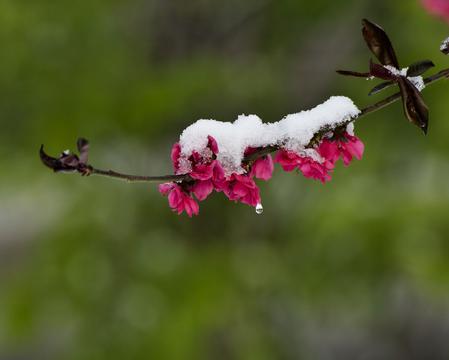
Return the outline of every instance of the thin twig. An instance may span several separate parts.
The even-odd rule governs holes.
[[[102,170],[89,165],[87,165],[88,170],[78,171],[83,175],[94,175],[123,180],[129,182],[155,182],[159,183],[168,182],[174,182],[189,181],[193,179],[188,174],[182,175],[169,175],[155,176],[133,175],[121,173],[111,170]],[[356,118],[352,118],[342,125],[343,126],[357,119],[379,110],[394,103],[401,98],[401,94],[398,92],[376,103],[361,109],[360,113]],[[267,146],[249,155],[243,159],[244,163],[249,164],[261,157],[269,154],[278,150],[280,146]],[[441,71],[423,80],[427,86],[428,85],[444,78],[449,78],[449,68]],[[315,144],[331,129],[324,128],[317,132],[307,147],[311,147]]]
[[[95,175],[100,176],[122,180],[129,182],[174,182],[185,181],[191,178],[187,175],[169,175],[155,176],[133,175],[120,173],[112,170],[103,170],[92,167],[91,171],[89,175]]]
[[[362,109],[358,117],[359,118],[368,114],[374,112],[383,108],[395,102],[401,98],[400,91],[388,97],[383,100]],[[445,69],[429,77],[424,79],[424,84],[428,85],[441,79],[449,77],[449,69]]]

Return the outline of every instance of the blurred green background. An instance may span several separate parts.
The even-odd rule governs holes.
[[[260,184],[265,211],[259,217],[252,208],[227,201],[220,193],[201,203],[200,216],[191,219],[173,214],[154,184],[126,184],[115,180],[53,174],[38,161],[38,148],[43,142],[51,155],[74,145],[78,135],[91,139],[91,161],[95,166],[143,174],[171,173],[170,149],[184,127],[199,118],[233,121],[239,114],[257,114],[265,121],[277,121],[286,114],[309,108],[333,95],[348,95],[362,108],[391,92],[368,98],[367,93],[374,83],[337,76],[335,68],[366,70],[370,55],[360,35],[360,19],[366,17],[384,26],[393,41],[402,66],[429,57],[440,69],[449,63],[439,51],[439,42],[449,34],[449,26],[426,13],[418,1],[364,0],[264,1],[242,0],[108,0],[4,0],[0,2],[0,164],[0,359],[445,359],[449,359],[449,124],[447,112],[449,84],[441,82],[423,91],[432,114],[427,138],[405,120],[399,103],[360,120],[355,130],[367,146],[364,159],[346,168],[338,166],[331,182],[325,185],[277,170],[272,181]]]

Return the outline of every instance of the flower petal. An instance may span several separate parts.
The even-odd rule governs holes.
[[[214,188],[214,186],[212,180],[207,180],[203,181],[199,180],[198,182],[197,180],[193,186],[192,191],[195,195],[198,200],[201,201],[205,200],[212,192]]]
[[[254,176],[259,179],[267,181],[268,180],[272,177],[272,175],[274,167],[272,157],[269,155],[263,157],[256,160],[253,165],[251,171],[251,175]]]
[[[212,152],[212,153],[216,155],[219,151],[218,146],[216,141],[213,137],[209,135],[208,138],[208,146]]]
[[[181,150],[180,144],[179,143],[175,143],[172,148],[171,153],[171,158],[175,173],[177,170],[178,172],[179,166],[179,161]]]

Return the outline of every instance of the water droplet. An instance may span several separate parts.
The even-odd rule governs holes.
[[[263,212],[263,208],[262,204],[258,203],[255,208],[256,213],[258,214],[262,214]]]
[[[67,156],[68,155],[70,155],[70,150],[66,149],[68,150],[65,150],[64,149],[63,154]]]

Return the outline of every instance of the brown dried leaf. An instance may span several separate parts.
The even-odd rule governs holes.
[[[87,139],[83,138],[79,138],[77,141],[77,147],[80,154],[79,157],[79,162],[85,165],[86,165],[88,161],[89,143]]]
[[[373,23],[366,19],[363,19],[362,22],[363,27],[362,32],[364,38],[369,48],[372,52],[377,58],[381,64],[394,66],[394,67],[399,69],[399,64],[395,53],[390,40],[384,30],[378,25]]]
[[[397,80],[397,76],[393,74],[387,69],[383,66],[375,63],[371,60],[370,61],[370,74],[375,77],[378,78],[385,80],[391,81],[395,81]]]
[[[44,149],[44,145],[41,145],[39,153],[41,160],[43,164],[51,169],[56,172],[67,172],[76,171],[79,163],[78,156],[71,154],[61,154],[59,158],[52,157],[45,153]]]
[[[424,61],[419,61],[412,64],[408,67],[407,74],[408,77],[413,77],[422,75],[424,73],[431,68],[435,66],[433,62],[429,60],[422,60]]]
[[[351,71],[343,70],[337,70],[336,72],[341,75],[347,76],[351,76],[364,78],[368,78],[371,76],[370,73],[363,73]]]
[[[375,94],[395,84],[395,82],[393,81],[385,81],[387,82],[383,82],[374,87],[369,93],[368,95],[370,96]]]
[[[424,102],[420,92],[416,88],[408,79],[404,77],[400,77],[398,81],[402,97],[403,103],[404,112],[409,121],[421,128],[425,135],[427,134],[428,124],[428,108]]]

